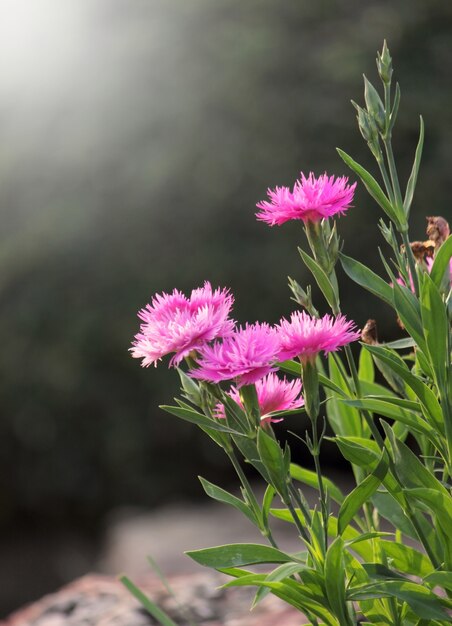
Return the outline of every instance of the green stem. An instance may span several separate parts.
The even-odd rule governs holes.
[[[252,508],[255,513],[256,519],[261,520],[261,509],[247,478],[233,450],[227,450],[227,454],[238,476]],[[259,529],[263,535],[267,538],[271,545],[276,548],[278,547],[273,537],[270,529],[268,528],[263,529],[261,524],[259,524]]]
[[[412,277],[414,287],[416,296],[419,296],[419,285],[418,278],[415,265],[415,261],[414,257],[409,240],[408,233],[407,231],[403,231],[401,234],[405,249],[405,253],[408,260],[409,270]]]
[[[310,543],[309,538],[304,528],[301,523],[300,519],[295,510],[292,503],[289,497],[284,503],[287,507],[293,519],[299,533],[301,537],[309,547]]]

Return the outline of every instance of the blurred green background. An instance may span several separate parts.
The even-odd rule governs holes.
[[[376,84],[375,55],[386,36],[403,93],[394,142],[403,181],[409,173],[418,133],[418,113],[423,113],[427,131],[423,163],[413,213],[412,238],[423,238],[426,214],[451,215],[449,194],[452,135],[452,3],[447,0],[336,1],[328,0],[34,0],[0,0],[0,398],[0,527],[5,541],[19,532],[73,528],[95,539],[109,510],[123,503],[151,507],[181,496],[202,497],[195,475],[202,473],[226,484],[231,477],[225,461],[200,433],[157,409],[178,391],[176,376],[163,367],[143,371],[127,352],[138,325],[136,313],[156,291],[195,288],[208,278],[214,285],[229,286],[236,295],[235,316],[240,321],[275,320],[291,311],[287,274],[304,284],[310,279],[295,250],[305,240],[299,223],[271,229],[254,219],[256,201],[264,198],[268,186],[292,184],[300,172],[349,174],[334,150],[339,145],[365,165],[374,167],[358,131],[350,98],[362,103],[362,72]],[[354,206],[338,225],[347,252],[381,270],[377,252],[379,210],[360,188]],[[343,277],[343,308],[361,327],[369,317],[377,317],[382,338],[392,338],[399,332],[389,311]],[[315,291],[318,307],[325,306]]]

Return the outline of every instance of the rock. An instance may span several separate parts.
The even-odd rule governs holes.
[[[250,613],[250,606],[254,590],[245,588],[217,589],[227,578],[212,572],[171,577],[168,581],[175,597],[168,594],[158,579],[148,577],[135,583],[180,626],[200,625],[205,626],[289,626],[298,626],[305,621],[302,615],[275,597],[269,595]],[[131,595],[118,580],[108,576],[88,575],[12,615],[0,626],[151,626],[157,623]]]

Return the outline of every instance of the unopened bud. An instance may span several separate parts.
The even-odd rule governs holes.
[[[376,62],[379,75],[383,83],[388,84],[391,82],[392,75],[393,71],[392,66],[392,60],[385,39],[383,46],[382,52],[380,53],[377,52],[377,57]]]
[[[449,236],[450,234],[450,228],[448,223],[443,217],[439,216],[431,216],[426,218],[428,223],[426,231],[427,235],[431,241],[433,241],[436,249],[440,247]]]
[[[382,131],[385,129],[386,121],[386,116],[384,107],[381,99],[378,93],[371,83],[370,83],[364,75],[365,90],[364,94],[367,110],[370,116],[374,118],[378,127]]]
[[[364,327],[361,332],[361,338],[362,342],[368,345],[374,345],[378,344],[377,329],[376,321],[373,319],[369,319],[366,323]]]
[[[340,245],[340,239],[337,233],[336,224],[335,222],[328,240],[328,254],[331,262],[334,267],[338,258]]]
[[[308,284],[306,291],[299,285],[297,281],[289,277],[288,276],[289,287],[292,292],[293,296],[293,300],[298,304],[305,308],[308,313],[313,317],[319,317],[319,313],[314,307],[312,301],[311,287]]]

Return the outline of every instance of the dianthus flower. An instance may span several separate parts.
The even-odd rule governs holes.
[[[278,187],[266,190],[270,201],[258,202],[257,207],[262,210],[255,214],[258,219],[265,222],[271,226],[280,225],[290,220],[298,220],[316,222],[337,214],[343,214],[351,205],[353,199],[356,183],[347,186],[348,180],[347,176],[336,178],[325,173],[316,179],[312,171],[307,178],[301,172],[301,178],[296,181],[292,191],[287,187]]]
[[[265,323],[256,323],[237,329],[234,333],[211,345],[204,345],[200,350],[200,357],[198,361],[199,368],[190,371],[190,375],[195,378],[215,383],[226,380],[235,380],[239,389],[242,385],[252,384],[269,373],[276,370],[274,365],[278,358],[280,343],[274,328]]]
[[[281,344],[280,360],[297,357],[301,360],[313,360],[321,350],[326,354],[337,350],[341,347],[359,338],[360,334],[352,321],[347,321],[345,317],[341,315],[335,318],[326,314],[321,318],[314,318],[304,312],[295,311],[291,315],[290,322],[283,318],[277,327]]]
[[[281,379],[275,373],[270,373],[256,382],[256,390],[261,417],[261,422],[278,422],[282,420],[274,418],[273,414],[280,411],[293,410],[299,408],[305,403],[301,395],[301,382],[298,378],[288,382],[285,376]],[[228,394],[243,410],[244,408],[238,389],[232,386]],[[220,418],[225,418],[225,410],[223,404],[218,403],[215,412],[215,417]]]
[[[142,358],[142,366],[156,365],[158,360],[167,354],[174,353],[169,366],[175,366],[192,351],[200,348],[208,341],[231,334],[236,323],[228,317],[233,303],[233,297],[227,289],[217,289],[213,291],[210,283],[206,281],[203,287],[193,290],[189,298],[179,291],[175,289],[172,294],[156,294],[150,303],[138,313],[139,318],[143,321],[132,345],[131,351],[134,358]]]

